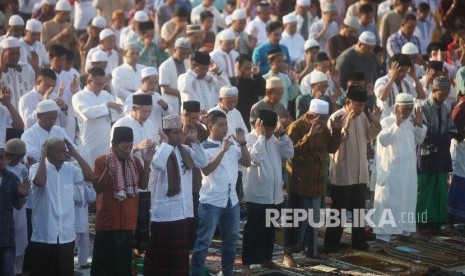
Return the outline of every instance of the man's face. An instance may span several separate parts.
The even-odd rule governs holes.
[[[40,38],[41,32],[37,32],[27,31],[25,33],[25,39],[30,42],[33,43],[37,41],[40,41]]]
[[[200,112],[186,112],[186,116],[187,120],[188,123],[194,125],[198,123],[200,116]]]
[[[203,79],[206,75],[207,74],[209,69],[209,65],[203,65],[195,63],[194,64],[194,71],[197,75],[199,79]]]
[[[140,51],[137,49],[129,49],[125,51],[125,57],[128,64],[135,64],[139,61],[140,55]]]
[[[444,61],[445,59],[446,61],[447,51],[435,50],[434,49],[431,53],[431,60],[438,61],[440,59]]]
[[[267,33],[268,39],[271,44],[275,45],[279,44],[280,40],[281,40],[283,28],[279,28],[270,33]]]
[[[286,24],[285,27],[286,32],[292,35],[296,33],[297,29],[297,23],[288,23],[290,24]]]
[[[358,41],[359,48],[358,46],[359,52],[360,54],[364,56],[368,56],[372,54],[374,50],[375,46],[373,45],[369,45],[363,44],[359,42]]]
[[[68,156],[67,150],[66,146],[64,142],[57,142],[53,144],[48,146],[47,151],[47,158],[49,162],[56,166],[60,166],[67,160]]]
[[[279,72],[282,69],[285,63],[284,60],[284,55],[277,55],[279,56],[275,56],[272,60],[269,60],[269,63],[272,69],[277,69]]]
[[[158,76],[148,76],[142,80],[142,90],[146,92],[153,92],[156,90],[158,83]]]
[[[257,12],[257,15],[262,22],[268,22],[270,19],[271,10],[269,9],[264,9],[264,10]]]
[[[409,105],[397,105],[396,103],[395,107],[394,112],[399,115],[400,115],[403,120],[404,120],[408,119],[414,108],[414,106],[413,104]]]
[[[405,78],[410,68],[409,66],[402,66],[398,74],[397,75],[397,80],[401,80]]]
[[[137,106],[133,105],[132,116],[134,119],[141,123],[143,123],[150,117],[152,110],[152,105],[145,105]]]
[[[6,58],[7,64],[11,66],[14,66],[18,64],[20,57],[20,47],[17,47],[13,48],[9,48],[4,50]]]
[[[173,57],[175,57],[177,60],[182,61],[189,58],[189,56],[191,53],[190,49],[182,48],[175,48],[175,51]]]
[[[450,90],[440,89],[433,89],[432,94],[433,99],[439,104],[442,104],[447,98],[450,92]]]
[[[361,114],[364,111],[365,107],[365,102],[359,102],[351,100],[349,100],[348,106],[348,110],[351,111],[353,111],[356,115],[357,116]]]
[[[203,2],[204,6],[209,7],[216,1],[214,0],[203,0]]]
[[[187,36],[190,42],[192,47],[195,48],[197,47],[198,48],[202,45],[203,41],[203,33],[201,32],[195,32],[197,33],[193,33]]]
[[[173,146],[176,146],[181,144],[182,140],[182,128],[178,128],[176,129],[172,129],[166,132],[165,132],[168,138],[169,144]]]
[[[94,93],[98,93],[102,91],[103,88],[106,84],[107,80],[105,76],[95,76],[89,75],[87,82],[89,90],[93,91]]]
[[[240,19],[242,20],[237,20],[233,21],[232,27],[234,31],[238,32],[242,32],[244,30],[247,23],[246,19]]]
[[[209,17],[207,18],[201,23],[203,28],[202,29],[206,31],[210,31],[212,27],[214,22],[214,18],[213,17]]]
[[[323,81],[323,82],[316,83],[311,86],[312,88],[312,94],[316,99],[317,93],[318,91],[320,95],[321,96],[317,98],[321,98],[325,93],[329,86],[327,81]]]
[[[66,55],[61,56],[57,57],[52,57],[50,58],[51,68],[55,71],[60,72],[64,69],[66,62]]]
[[[357,33],[357,29],[346,26],[345,25],[346,35],[349,37],[355,37],[356,33]]]
[[[68,11],[57,11],[56,13],[56,17],[57,21],[61,23],[65,22],[69,22],[70,20],[70,12]]]
[[[411,5],[411,1],[405,2],[407,1],[402,1],[402,2],[399,0],[395,0],[397,1],[396,4],[396,8],[399,13],[403,13],[402,14],[406,12]]]
[[[331,65],[329,60],[325,60],[327,61],[320,61],[315,64],[315,69],[326,74],[330,69],[330,65]]]
[[[312,113],[308,113],[311,123],[313,125],[311,126],[324,128],[326,125],[328,119],[328,115]]]
[[[230,111],[236,108],[238,101],[238,97],[229,97],[227,98],[220,98],[220,103],[222,108],[228,111]]]
[[[224,52],[228,53],[235,48],[235,40],[223,40],[225,41],[221,41],[221,48]]]
[[[359,21],[362,23],[360,24],[366,25],[370,24],[373,20],[373,12],[370,12],[366,14],[361,14],[360,12],[359,17]]]
[[[187,22],[187,18],[185,17],[180,17],[178,16],[173,18],[173,23],[177,26],[186,26]]]
[[[416,27],[417,23],[416,21],[410,20],[401,25],[401,31],[402,33],[410,36],[414,34],[413,33]]]
[[[225,118],[219,117],[221,118],[217,118],[216,122],[212,125],[209,125],[209,127],[211,134],[214,139],[221,139],[225,138],[227,133],[228,129],[227,119]]]
[[[8,31],[10,36],[18,38],[22,37],[24,32],[24,26],[20,26],[16,25],[17,26],[9,26]]]
[[[111,51],[115,46],[116,40],[114,35],[111,35],[106,38],[100,41],[100,43],[104,51]]]
[[[89,28],[89,32],[91,37],[98,38],[100,33],[103,29],[98,28],[94,26],[90,26]]]
[[[418,16],[419,20],[423,20],[422,21],[426,20],[430,13],[430,10],[424,10],[422,11],[418,11]]]
[[[278,87],[280,88],[275,88],[268,90],[267,89],[267,94],[269,99],[272,104],[276,104],[280,102],[283,95],[284,90],[283,87]]]
[[[242,62],[242,63],[239,67],[239,69],[241,76],[251,76],[252,72],[252,62],[245,60],[247,61]]]
[[[39,76],[37,79],[36,84],[36,90],[41,93],[44,93],[55,86],[56,84],[56,80],[43,76]]]
[[[38,113],[37,116],[37,121],[39,125],[40,126],[44,129],[48,131],[50,131],[55,124],[56,121],[58,116],[58,111],[49,111],[51,112]]]
[[[5,151],[5,161],[7,161],[9,166],[15,166],[20,163],[23,159],[25,155],[26,154],[14,154],[6,153]],[[1,167],[0,165],[0,169],[1,171]],[[1,160],[0,162],[1,164]]]
[[[112,147],[118,158],[124,160],[128,158],[129,158],[133,148],[133,142],[122,142],[116,145],[112,143]]]

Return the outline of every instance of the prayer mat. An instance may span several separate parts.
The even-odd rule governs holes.
[[[449,269],[465,265],[465,253],[433,244],[429,243],[422,242],[410,243],[397,241],[393,242],[394,247],[391,249],[385,249],[385,252],[390,255],[399,258],[416,262],[420,261],[425,263],[429,265],[435,265],[442,268]]]
[[[428,242],[429,243],[440,246],[442,248],[447,248],[463,252],[464,252],[465,255],[465,237],[454,235],[450,236],[436,236],[429,239]]]

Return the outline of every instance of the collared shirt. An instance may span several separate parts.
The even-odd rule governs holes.
[[[293,157],[294,153],[294,147],[291,139],[286,134],[278,138],[273,134],[268,140],[262,135],[259,136],[254,130],[246,136],[247,146],[251,156],[251,166],[245,170],[243,179],[244,193],[244,201],[262,204],[279,204],[283,202],[283,189],[282,166],[282,161]]]
[[[18,178],[11,172],[3,168],[0,178],[0,222],[1,220],[0,229],[0,248],[7,247],[15,245],[15,230],[13,216],[13,207],[15,203],[19,196],[17,192],[17,187],[20,183]]]
[[[299,85],[295,83],[294,83],[290,80],[289,76],[283,73],[280,72],[275,76],[280,78],[282,81],[284,89],[283,94],[281,98],[280,102],[287,110],[289,102],[294,100],[297,96],[299,93]],[[270,78],[270,72],[267,73],[262,76],[266,80]]]
[[[33,230],[31,239],[32,241],[50,244],[62,244],[72,242],[75,238],[75,223],[73,194],[74,192],[74,185],[83,180],[82,170],[71,162],[64,162],[62,166],[57,170],[56,166],[50,163],[47,158],[46,165],[47,182],[43,188],[33,184],[32,220]],[[33,180],[37,173],[39,162],[30,167],[29,179]]]
[[[248,132],[248,130],[240,112],[235,108],[229,111],[227,111],[223,110],[220,106],[220,104],[219,104],[209,110],[208,113],[215,110],[220,111],[226,114],[228,126],[228,131],[227,136],[231,135],[231,134],[235,135],[236,133],[236,129],[239,128],[243,129],[246,135]]]
[[[234,144],[232,144],[229,149],[224,155],[221,161],[216,169],[208,175],[203,175],[202,186],[199,193],[200,195],[200,202],[204,204],[210,204],[222,208],[226,208],[229,199],[231,202],[231,206],[235,206],[238,202],[238,198],[235,190],[238,175],[239,163],[238,163],[242,156],[240,148]],[[212,160],[218,153],[221,149],[221,142],[212,140],[210,138],[202,144],[208,161]]]
[[[28,129],[22,134],[21,139],[25,142],[26,146],[26,152],[27,150],[26,156],[32,158],[36,163],[39,159],[40,155],[42,146],[44,142],[48,139],[52,137],[56,137],[62,139],[66,139],[72,143],[73,142],[69,137],[64,129],[58,126],[53,126],[50,131],[43,129],[37,122],[33,126]]]
[[[269,50],[275,49],[279,47],[283,53],[285,57],[285,61],[288,65],[291,61],[287,47],[281,44],[275,45],[272,44],[267,41],[267,42],[262,44],[254,49],[253,53],[252,58],[254,62],[259,62],[260,64],[260,73],[261,75],[265,74],[270,71],[270,66],[268,62],[268,58],[267,55]]]
[[[177,89],[178,85],[177,81],[179,76],[184,73],[189,69],[189,63],[187,59],[182,62],[184,68],[184,72],[179,73],[177,69],[176,61],[171,57],[161,64],[159,68],[159,82],[160,86],[166,85],[168,87]],[[173,110],[176,114],[180,114],[180,97],[175,96],[166,94],[162,91],[162,95],[165,100],[168,104]]]
[[[210,53],[211,59],[217,64],[218,68],[224,72],[228,78],[234,77],[235,76],[234,67],[235,61],[239,54],[236,50],[232,50],[228,53],[225,52],[219,48],[217,48],[212,52]]]
[[[159,222],[168,221],[174,221],[183,219],[194,216],[193,210],[192,191],[192,170],[186,170],[182,157],[178,148],[165,143],[162,143],[157,149],[151,165],[154,171],[156,182],[150,183],[153,198],[151,212],[151,221]],[[180,193],[171,197],[167,197],[169,175],[167,169],[168,157],[174,152],[175,154],[181,179],[181,189]],[[185,145],[180,145],[189,153],[193,160],[196,167],[206,167],[208,164],[202,145],[193,143],[191,148]]]
[[[296,33],[292,35],[286,32],[282,32],[282,39],[281,37],[280,43],[288,48],[291,61],[292,62],[294,63],[300,60],[304,60],[304,45],[305,41],[303,37],[298,33]]]
[[[379,98],[381,91],[386,85],[389,80],[389,75],[386,75],[376,80],[374,88],[374,92],[377,98],[377,106],[381,109],[382,113],[381,119],[388,117],[392,113],[393,109],[393,105],[395,104],[395,100],[396,96],[400,93],[406,93],[411,94],[415,99],[417,96],[417,92],[413,85],[410,79],[406,77],[400,81],[396,81],[392,86],[392,90],[389,98],[383,101]]]
[[[17,67],[13,68],[6,68],[6,72],[2,72],[0,79],[0,83],[8,87],[11,93],[11,102],[13,106],[17,109],[19,100],[21,96],[25,94],[31,90],[35,87],[35,73],[32,67],[27,63],[18,63]]]
[[[139,63],[143,65],[158,68],[163,62],[169,58],[169,54],[163,50],[153,41],[152,41],[151,45],[147,48],[144,47],[144,42],[139,38],[138,37],[136,41],[139,46],[141,50],[140,55]]]
[[[263,22],[257,15],[253,20],[248,23],[245,29],[245,30],[248,35],[252,35],[256,37],[257,41],[256,43],[256,47],[258,47],[263,44],[267,42],[267,38],[266,27],[269,22]]]
[[[395,54],[401,53],[402,47],[408,42],[415,44],[415,46],[419,49],[420,53],[421,54],[425,54],[423,53],[419,38],[417,36],[413,35],[411,37],[407,37],[401,33],[400,29],[399,31],[393,34],[388,38],[386,48],[387,46],[387,51],[390,57],[391,57]]]
[[[327,42],[332,36],[337,35],[339,31],[339,27],[337,23],[338,22],[332,21],[334,22],[331,22],[326,30],[318,42],[319,42],[320,46],[320,52],[326,52],[326,48]],[[314,23],[311,27],[309,31],[309,38],[313,38],[316,39],[316,36],[323,30],[324,26],[323,20],[321,18],[320,20]]]
[[[116,99],[117,103],[123,104],[128,96],[137,91],[141,84],[141,70],[146,67],[140,64],[136,64],[135,71],[132,66],[126,63],[124,63],[116,68],[111,72],[112,78],[112,85]]]

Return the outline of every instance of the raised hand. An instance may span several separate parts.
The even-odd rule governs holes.
[[[232,136],[233,135],[230,135],[224,139],[222,144],[220,152],[225,153],[227,152],[232,144],[232,142],[230,140]]]
[[[71,93],[74,94],[78,92],[80,88],[77,78],[78,77],[74,77],[72,82],[70,88]]]
[[[414,125],[418,127],[423,127],[423,120],[422,111],[421,107],[416,107],[414,111],[414,113],[412,117]]]
[[[158,133],[160,138],[159,142],[160,141],[159,143],[161,144],[162,143],[168,143],[169,141],[168,137],[167,136],[160,127],[158,131]]]
[[[11,103],[11,94],[9,90],[4,84],[0,85],[0,102],[4,105],[6,106],[7,105],[10,103]]]
[[[370,110],[369,115],[370,119],[374,122],[379,123],[381,118],[381,111],[379,107],[375,106],[374,108]]]
[[[23,197],[27,196],[29,192],[31,184],[29,179],[27,178],[25,178],[21,184],[17,186],[17,191],[20,196]]]
[[[158,105],[164,110],[168,109],[168,104],[163,99],[159,99],[157,102]]]
[[[397,62],[393,62],[391,65],[389,72],[389,74],[390,78],[395,80],[399,76],[401,69],[401,67],[399,63]]]
[[[339,114],[332,119],[330,123],[333,130],[334,129],[342,129],[343,125],[344,125],[345,119],[343,114]]]
[[[235,135],[234,134],[233,138],[237,143],[241,144],[246,143],[245,132],[242,128],[236,128]]]
[[[207,111],[203,110],[201,110],[200,113],[199,120],[202,124],[207,125],[208,115]]]
[[[144,161],[145,162],[147,163],[152,161],[153,158],[156,150],[156,145],[157,144],[153,143],[149,146],[148,146],[146,150],[141,152],[141,156]]]
[[[35,70],[36,68],[36,70],[40,68],[39,63],[39,58],[36,52],[35,51],[31,51],[31,56],[32,57],[28,58],[28,61]]]
[[[42,145],[41,147],[40,160],[45,160],[45,159],[47,156],[48,141],[46,140]]]
[[[283,124],[278,116],[278,119],[276,127],[274,131],[274,135],[275,134],[279,135],[285,132]]]
[[[141,151],[147,148],[153,144],[153,141],[150,139],[145,139],[143,140],[139,143],[139,144],[134,147],[134,150],[137,151]]]
[[[396,109],[395,109],[394,113],[396,121],[397,126],[400,126],[404,121],[404,119],[401,112]]]
[[[354,111],[350,111],[345,117],[345,120],[343,128],[346,133],[349,129],[351,124],[351,122],[356,116],[355,112]]]
[[[262,120],[258,118],[255,123],[255,130],[258,136],[265,136],[266,133],[265,130],[263,123],[263,121]]]
[[[189,124],[185,124],[183,128],[183,134],[185,143],[190,143],[194,142],[195,144],[198,140],[197,134],[197,130],[194,125]]]
[[[79,154],[72,144],[71,143],[71,142],[66,139],[65,138],[64,142],[66,146],[69,156],[76,158]]]

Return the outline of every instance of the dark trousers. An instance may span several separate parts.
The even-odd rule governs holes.
[[[340,214],[342,209],[353,212],[354,209],[365,209],[366,184],[353,184],[355,185],[341,186],[331,185],[331,196],[332,202],[331,209],[338,210]],[[336,227],[327,227],[325,235],[324,246],[327,248],[332,248],[339,247],[342,235],[343,229],[340,225]],[[352,227],[352,246],[361,246],[366,242],[365,235],[365,227]],[[361,222],[357,222],[359,226]],[[338,217],[341,219],[341,216]]]
[[[193,192],[193,203],[194,217],[188,220],[192,223],[191,224],[190,229],[191,227],[190,235],[189,248],[191,251],[194,247],[197,236],[197,232],[199,225],[198,211],[199,201],[199,193],[197,192]]]
[[[44,275],[51,276],[74,276],[74,250],[75,242],[73,241],[69,243],[61,244],[49,244],[31,241],[28,246],[28,250],[30,255],[30,276],[40,276]]]
[[[274,247],[275,235],[275,228],[271,223],[269,227],[266,227],[266,209],[275,209],[280,210],[279,206],[271,204],[261,204],[246,202],[247,210],[247,222],[244,227],[243,238],[243,245],[242,260],[244,265],[259,264],[263,263],[265,261],[271,261]]]
[[[97,231],[94,240],[91,275],[96,276],[131,276],[132,274],[131,264],[132,258],[132,238],[133,234],[131,230],[122,230],[118,231]]]
[[[151,196],[151,192],[140,191],[139,194],[138,215],[137,220],[137,226],[136,230],[134,234],[134,248],[138,249],[138,250],[142,251],[146,250],[149,241],[150,229],[150,218]]]

